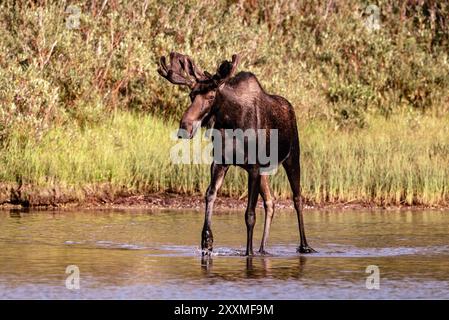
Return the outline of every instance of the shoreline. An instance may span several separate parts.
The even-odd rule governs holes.
[[[210,182],[210,170],[208,165],[174,165],[169,157],[172,143],[168,138],[173,126],[162,119],[148,115],[144,117],[120,111],[101,123],[83,129],[76,127],[52,129],[39,140],[32,138],[11,140],[9,145],[22,147],[4,148],[0,163],[0,204],[9,204],[27,207],[117,207],[172,208],[181,207],[198,209],[202,207],[204,194]],[[449,208],[449,168],[446,164],[449,158],[449,145],[445,134],[447,119],[420,118],[421,128],[413,130],[399,118],[387,121],[381,118],[371,118],[367,130],[350,132],[333,130],[326,122],[314,121],[303,124],[303,154],[302,167],[305,174],[302,179],[302,192],[307,206],[315,208]],[[247,178],[243,170],[232,167],[219,194],[233,197],[220,206],[228,208],[243,208],[245,203],[235,202],[233,198],[242,198],[247,192]],[[274,195],[280,199],[292,198],[287,175],[281,169],[279,173],[270,177],[270,186]],[[181,204],[177,204],[172,200],[165,200],[172,192]],[[281,208],[288,205],[281,199],[277,203]]]
[[[55,210],[62,211],[85,210],[133,210],[137,209],[148,210],[204,210],[204,197],[199,195],[187,195],[172,193],[153,193],[155,194],[118,196],[111,199],[95,196],[87,197],[83,200],[74,200],[67,199],[61,202],[44,199],[36,204],[32,204],[24,202],[4,201],[0,202],[0,210],[46,210],[50,211]],[[428,206],[422,205],[381,205],[365,203],[358,201],[335,203],[314,204],[304,201],[303,208],[305,211],[312,210],[332,210],[345,211],[362,210],[375,211],[379,210],[386,211],[410,210],[414,211],[427,210],[449,210],[449,205]],[[247,198],[234,198],[218,195],[213,210],[220,211],[244,210],[246,207]],[[275,201],[275,210],[294,210],[293,204],[291,199],[279,199]],[[257,208],[263,210],[263,202],[259,198]]]

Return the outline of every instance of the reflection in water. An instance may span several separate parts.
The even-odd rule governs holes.
[[[273,270],[272,258],[269,256],[260,256],[258,257],[250,256],[244,258],[246,262],[245,268],[244,277],[248,279],[257,279],[270,278],[287,280],[285,279],[300,279],[302,275],[307,258],[304,256],[300,256],[295,259],[291,259],[292,262],[296,261],[297,263],[292,263],[282,272],[276,272],[280,270]],[[203,256],[201,259],[201,267],[204,275],[210,276],[214,275],[213,270],[213,256]]]
[[[206,255],[201,257],[201,269],[202,269],[204,274],[207,275],[211,275],[211,272],[213,263],[213,259],[210,255]]]
[[[272,267],[272,259],[268,256],[258,258],[250,257],[246,257],[246,274],[247,278],[257,279],[260,278],[266,278],[289,279],[300,279],[303,273],[304,268],[307,258],[303,256],[300,256],[296,259],[292,259],[292,263],[286,272],[281,273],[273,272]],[[253,262],[256,258],[256,263]]]
[[[274,220],[268,248],[270,255],[244,256],[246,232],[243,216],[235,212],[214,214],[213,227],[215,246],[213,255],[202,257],[198,246],[203,216],[197,212],[171,212],[131,211],[58,213],[23,211],[0,212],[0,298],[57,298],[70,299],[101,298],[202,299],[206,298],[229,299],[376,298],[449,298],[449,246],[448,242],[449,216],[447,212],[307,212],[305,216],[310,242],[320,253],[305,256],[296,253],[298,239],[295,216],[292,211],[279,212]],[[378,265],[381,275],[380,290],[366,290],[366,267],[370,265]],[[80,271],[80,290],[68,290],[65,286],[67,265],[77,265]],[[260,241],[263,227],[260,222],[255,229],[255,241]]]

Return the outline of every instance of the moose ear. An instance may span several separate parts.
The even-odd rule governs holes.
[[[219,83],[223,83],[224,82],[230,78],[233,77],[237,69],[237,67],[240,61],[240,57],[237,53],[232,56],[232,62],[226,61],[222,62],[220,66],[218,67],[216,75],[219,81]]]

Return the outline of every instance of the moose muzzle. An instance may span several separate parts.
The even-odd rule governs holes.
[[[192,121],[194,122],[188,121],[182,121],[178,130],[177,137],[180,139],[192,139],[194,136],[197,130],[201,125],[201,121]]]

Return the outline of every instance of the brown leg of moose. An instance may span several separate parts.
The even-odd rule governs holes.
[[[263,199],[265,211],[265,220],[264,227],[263,236],[260,248],[259,253],[263,254],[267,254],[266,250],[265,250],[270,230],[272,220],[274,213],[274,202],[272,198],[269,185],[269,180],[267,175],[261,175],[260,193]]]
[[[261,177],[257,168],[252,168],[248,170],[248,203],[247,208],[245,214],[245,218],[247,229],[247,239],[246,256],[253,255],[253,242],[252,244],[253,236],[253,231],[255,223],[256,216],[255,215],[255,211],[259,194]]]
[[[201,246],[202,250],[202,255],[208,255],[212,252],[213,246],[213,237],[211,229],[211,219],[213,211],[213,207],[218,191],[222,184],[227,171],[229,167],[226,165],[212,163],[211,168],[211,182],[207,190],[205,200],[206,200],[205,219],[202,234]]]
[[[302,205],[300,185],[300,171],[299,152],[293,152],[286,160],[283,164],[293,193],[293,199],[294,205],[297,215],[299,228],[300,238],[300,244],[296,252],[303,253],[312,253],[317,251],[308,246],[305,233],[304,226],[304,222],[302,210]]]

